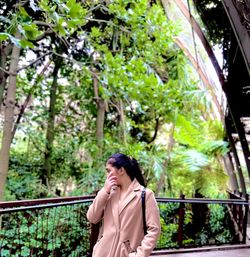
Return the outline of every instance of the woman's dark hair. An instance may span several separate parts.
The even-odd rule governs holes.
[[[112,155],[108,158],[107,163],[110,164],[118,169],[122,168],[123,167],[126,171],[126,172],[131,179],[133,181],[135,177],[136,179],[142,186],[146,187],[145,179],[144,178],[142,174],[142,171],[137,160],[134,158],[121,153],[117,153]]]

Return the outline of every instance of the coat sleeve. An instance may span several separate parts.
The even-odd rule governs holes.
[[[140,246],[137,248],[135,257],[148,257],[151,253],[155,247],[159,236],[161,232],[159,209],[153,192],[149,189],[147,189],[146,192],[146,204],[145,202],[146,217],[147,233],[144,237],[142,241]]]
[[[95,224],[99,222],[103,217],[104,210],[107,203],[110,195],[107,193],[106,192],[104,188],[102,188],[98,193],[93,202],[89,207],[88,211],[87,212],[87,218],[91,224],[92,223]]]

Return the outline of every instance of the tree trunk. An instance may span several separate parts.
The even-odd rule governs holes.
[[[1,48],[0,51],[0,67],[3,69],[0,69],[0,111],[3,101],[4,95],[4,91],[6,83],[6,79],[7,77],[4,71],[5,69],[6,71],[7,64],[6,66],[7,57],[10,53],[12,47],[13,46],[9,45],[4,48]]]
[[[55,61],[55,65],[52,76],[53,76],[53,80],[50,91],[50,99],[49,108],[48,123],[46,135],[46,144],[45,149],[44,164],[42,178],[42,184],[47,185],[45,186],[49,187],[49,183],[51,176],[51,160],[53,149],[53,144],[55,133],[54,129],[55,121],[55,117],[56,101],[57,97],[58,77],[58,73],[60,68],[61,58],[57,57]]]
[[[229,177],[230,181],[230,186],[229,186],[232,192],[238,193],[239,191],[239,187],[236,174],[235,173],[234,167],[231,158],[230,153],[227,153],[225,156],[221,157],[222,161],[220,162],[223,164],[224,168],[226,171]],[[246,193],[245,191],[244,193]]]
[[[97,144],[99,148],[99,155],[102,155],[103,142],[104,136],[104,122],[105,118],[106,104],[105,100],[99,97],[98,90],[98,80],[96,75],[93,76],[94,93],[94,97],[96,101],[97,107],[96,129],[96,136]]]
[[[0,154],[0,201],[2,201],[4,197],[4,189],[7,176],[8,172],[9,164],[10,149],[12,138],[12,131],[14,120],[14,113],[16,93],[16,78],[17,74],[16,74],[18,66],[19,59],[20,53],[20,49],[14,45],[12,51],[10,63],[9,74],[8,86],[6,99],[6,103],[4,112],[4,116],[3,133]],[[21,35],[16,35],[17,39]]]
[[[120,99],[118,103],[119,107],[118,106],[119,110],[119,137],[122,143],[125,144],[126,144],[126,130],[125,117],[124,112],[123,101],[121,100]]]
[[[102,151],[103,146],[104,132],[103,134],[104,129],[105,111],[106,104],[104,100],[100,98],[97,102],[97,106],[98,110],[97,115],[97,121],[96,136],[98,148],[99,146]]]
[[[167,149],[167,155],[165,160],[163,164],[164,168],[164,170],[167,170],[170,160],[170,153],[172,150],[174,146],[174,142],[175,143],[173,135],[174,135],[175,126],[176,125],[172,124],[171,132],[170,132]],[[155,194],[158,195],[165,184],[165,181],[166,173],[163,171],[161,174],[160,178],[157,184],[157,188]],[[169,175],[167,175],[167,181],[168,189],[172,195],[172,190],[171,179]]]

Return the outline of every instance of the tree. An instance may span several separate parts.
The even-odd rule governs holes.
[[[4,121],[2,141],[0,156],[0,161],[1,165],[0,172],[1,179],[0,190],[0,201],[3,197],[3,192],[8,170],[10,145],[13,137],[12,133],[14,121],[14,112],[16,100],[16,78],[18,69],[18,65],[21,48],[34,48],[36,44],[52,35],[56,37],[60,41],[66,44],[65,37],[74,33],[78,26],[83,24],[84,10],[76,1],[66,1],[66,5],[57,1],[50,3],[46,0],[36,1],[36,3],[27,1],[18,3],[13,2],[5,3],[5,8],[3,13],[10,17],[9,19],[5,19],[5,24],[1,24],[5,31],[6,32],[0,33],[0,40],[4,42],[3,45],[13,44],[12,54],[8,72],[4,70],[9,76],[7,86],[7,94],[5,102]],[[5,84],[5,80],[3,75],[1,75],[1,100]],[[6,62],[1,64],[2,70],[7,66],[7,57]],[[5,49],[1,48],[1,56],[6,53]],[[69,32],[64,28],[65,24],[69,25]],[[48,53],[42,55],[43,58]],[[36,59],[41,60],[41,56]],[[58,13],[55,11],[58,7]]]
[[[4,199],[3,198],[4,192],[4,187],[7,176],[8,167],[9,163],[9,153],[12,137],[12,130],[14,119],[15,98],[16,90],[16,82],[17,70],[20,52],[20,48],[16,47],[18,46],[13,46],[12,53],[10,61],[9,74],[9,79],[6,99],[6,103],[5,110],[4,114],[5,120],[3,128],[3,135],[0,154],[0,162],[1,166],[0,171],[0,200]],[[20,35],[17,31],[16,38],[20,38]]]
[[[181,140],[177,136],[176,114],[186,116],[192,111],[192,121],[202,127],[201,117],[206,110],[206,93],[197,90],[197,84],[188,69],[188,64],[181,50],[175,45],[174,38],[180,31],[179,26],[167,20],[161,6],[153,1],[142,0],[138,1],[81,1],[68,0],[54,1],[40,0],[38,1],[26,1],[24,5],[17,5],[10,17],[18,17],[22,38],[18,39],[7,27],[0,35],[2,43],[21,46],[20,58],[22,62],[32,53],[35,57],[30,63],[18,68],[16,102],[15,112],[19,115],[14,117],[17,126],[13,125],[17,132],[22,132],[14,138],[14,142],[26,145],[27,161],[36,166],[37,176],[53,191],[60,186],[61,194],[65,194],[68,183],[79,187],[79,192],[92,192],[104,178],[103,163],[109,155],[117,151],[121,151],[134,156],[142,162],[145,174],[149,182],[159,193],[174,189],[176,181],[172,178],[172,165],[178,156],[172,154],[177,148],[183,152]],[[25,163],[15,161],[18,155],[15,150],[10,163]],[[179,170],[185,169],[187,175],[188,171],[186,166],[178,165]],[[168,125],[172,128],[171,132],[164,130]],[[198,143],[194,146],[188,146],[189,150],[198,147]],[[169,148],[164,144],[163,140],[169,141]],[[8,69],[9,58],[5,64]],[[13,150],[17,148],[13,144]]]

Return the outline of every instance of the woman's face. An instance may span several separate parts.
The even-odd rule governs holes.
[[[121,169],[115,168],[117,167],[112,166],[112,164],[107,163],[106,165],[107,177],[108,175],[111,176],[115,176],[117,179],[117,185],[119,186],[121,182],[120,179],[121,179],[121,175],[120,173]]]

